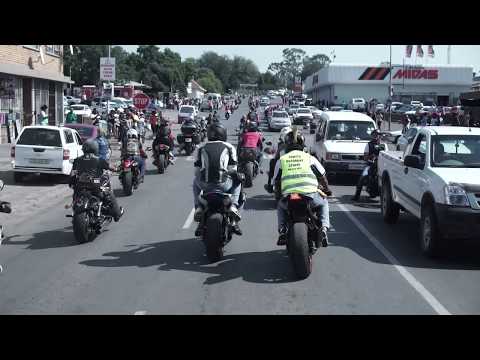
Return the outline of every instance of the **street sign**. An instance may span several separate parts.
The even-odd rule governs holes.
[[[146,95],[142,93],[137,93],[133,98],[133,104],[136,108],[141,110],[147,108],[149,104],[150,100],[150,98]]]
[[[100,60],[100,80],[113,81],[115,81],[115,58],[101,57]]]

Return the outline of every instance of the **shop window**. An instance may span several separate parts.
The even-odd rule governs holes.
[[[40,45],[22,45],[26,48],[27,48],[39,51],[40,49]]]
[[[60,56],[61,54],[61,45],[45,45],[46,53],[50,55],[56,56]]]

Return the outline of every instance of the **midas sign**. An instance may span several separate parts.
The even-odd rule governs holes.
[[[396,73],[393,78],[394,79],[423,79],[434,80],[438,79],[438,69],[432,69],[428,70],[424,69],[409,69],[405,70],[400,69]]]

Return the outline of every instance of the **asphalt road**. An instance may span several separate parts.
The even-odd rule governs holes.
[[[31,217],[29,221],[7,230],[9,236],[0,248],[0,262],[5,269],[0,278],[0,314],[351,314],[457,314],[480,313],[480,245],[473,243],[461,243],[443,260],[428,260],[420,254],[418,242],[418,222],[410,216],[402,214],[399,223],[393,226],[385,225],[380,216],[377,202],[350,203],[349,197],[353,194],[355,179],[339,178],[332,183],[330,247],[319,250],[314,258],[313,272],[307,280],[297,281],[283,247],[276,247],[276,216],[273,197],[263,190],[267,175],[260,175],[249,190],[241,224],[244,234],[227,245],[224,259],[217,264],[208,264],[201,241],[193,236],[195,224],[190,222],[193,200],[192,195],[193,157],[179,156],[176,163],[162,175],[157,174],[149,158],[145,183],[130,197],[123,197],[117,177],[112,180],[120,203],[127,210],[119,223],[113,224],[93,242],[81,245],[74,241],[70,219],[66,218],[65,202],[57,202],[48,210]],[[245,101],[225,124],[229,131],[231,142],[236,143],[235,128],[247,107]],[[266,133],[266,138],[276,141],[278,133]],[[307,135],[309,142],[314,136]]]

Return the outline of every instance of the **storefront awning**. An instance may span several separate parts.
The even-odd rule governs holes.
[[[49,80],[64,83],[73,84],[74,82],[70,78],[59,73],[50,73],[31,69],[26,65],[7,63],[0,63],[0,73],[2,73],[19,76],[34,78]]]

